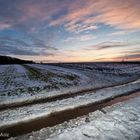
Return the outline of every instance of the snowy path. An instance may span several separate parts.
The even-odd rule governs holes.
[[[77,96],[85,95],[86,94],[90,94],[91,92],[95,92],[102,89],[102,90],[104,89],[105,90],[109,88],[113,88],[121,86],[125,86],[127,84],[132,83],[136,81],[138,81],[136,80],[140,78],[138,77],[136,78],[134,78],[124,82],[120,82],[119,84],[114,84],[107,86],[96,88],[87,88],[89,87],[85,88],[86,87],[79,89],[80,88],[76,88],[70,91],[69,90],[59,91],[50,92],[45,95],[40,94],[35,96],[35,95],[32,97],[23,97],[21,100],[20,98],[18,99],[7,100],[7,101],[5,100],[0,102],[0,110],[8,108],[20,107],[28,105],[30,105],[38,103],[50,102],[54,101],[59,100],[70,98]]]
[[[75,127],[75,132],[83,130],[82,126],[87,125],[87,122],[91,123],[94,117],[94,112],[99,120],[101,118],[113,110],[103,109],[107,106],[113,105],[117,103],[132,99],[140,96],[140,64],[98,64],[94,63],[92,64],[70,64],[70,68],[67,64],[62,64],[62,66],[46,65],[37,64],[27,65],[12,65],[0,66],[0,77],[1,75],[0,84],[0,132],[9,132],[9,136],[15,136],[25,134],[25,140],[31,133],[31,140],[36,135],[41,134],[39,139],[45,139],[54,136],[53,139],[58,137],[55,135],[62,133],[66,129],[67,131],[67,126]],[[92,138],[87,131],[81,138],[85,137],[88,139]],[[108,137],[103,132],[103,137],[99,138],[100,139],[104,138],[107,139]],[[85,119],[81,123],[80,118]],[[73,134],[73,128],[69,131]],[[46,130],[48,135],[44,137]],[[58,128],[62,126],[62,130]],[[51,126],[49,129],[45,128]],[[61,134],[61,135],[63,139],[63,134]],[[93,114],[91,116],[88,114]],[[33,133],[32,131],[37,131]],[[118,127],[117,130],[118,133]]]
[[[38,131],[34,131],[30,133],[10,139],[11,140],[34,140],[32,139],[39,140],[44,140],[48,139],[53,140],[58,139],[62,140],[65,139],[72,140],[79,139],[77,140],[93,139],[98,140],[96,139],[105,140],[111,139],[116,140],[139,140],[140,134],[139,132],[140,128],[140,111],[139,113],[140,107],[139,108],[140,102],[140,97],[132,97],[130,94],[130,98],[126,98],[121,102],[117,102],[110,106],[101,109],[94,112],[90,112],[89,114],[78,117],[73,119],[69,121],[66,121],[60,124],[56,125],[52,127],[47,127],[42,129]],[[140,92],[137,93],[140,95]],[[87,120],[88,117],[88,122]]]
[[[16,128],[16,127],[21,125],[26,127],[25,128],[27,129],[26,126],[28,123],[33,122],[37,123],[37,120],[41,120],[48,117],[52,114],[54,114],[58,112],[67,111],[65,110],[70,110],[81,107],[85,107],[89,105],[94,103],[95,104],[99,102],[103,102],[107,100],[110,100],[114,98],[119,97],[123,95],[126,95],[130,93],[135,91],[140,90],[140,80],[138,80],[136,81],[122,86],[114,87],[116,88],[111,88],[100,90],[99,91],[95,93],[91,93],[83,96],[77,96],[73,98],[70,98],[56,101],[48,103],[45,103],[33,105],[29,105],[29,106],[12,109],[8,109],[3,111],[0,111],[0,130],[12,130],[12,128]]]
[[[112,109],[104,109],[106,113],[101,115],[103,116],[98,118],[97,118],[86,124],[73,129],[73,130],[67,132],[67,130],[66,130],[62,133],[49,139],[50,140],[91,140],[89,139],[96,140],[139,140],[140,138],[140,97],[139,97],[126,102],[127,103],[122,103],[121,105],[117,106]]]

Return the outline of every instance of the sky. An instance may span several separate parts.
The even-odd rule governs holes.
[[[140,0],[0,0],[0,55],[5,55],[38,62],[84,62],[107,61],[140,61]]]

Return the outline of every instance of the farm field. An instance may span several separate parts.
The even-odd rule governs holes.
[[[112,134],[117,133],[121,139],[136,139],[140,138],[140,119],[139,105],[140,97],[140,63],[111,63],[70,63],[48,64],[44,64],[0,65],[0,132],[8,133],[8,138],[12,140],[15,139],[60,139],[75,139],[73,138],[82,139],[118,139]]]

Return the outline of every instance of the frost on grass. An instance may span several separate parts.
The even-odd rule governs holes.
[[[57,73],[57,70],[55,73],[50,70],[49,71],[46,67],[45,71],[40,70],[42,69],[32,67],[27,65],[8,65],[4,66],[0,66],[0,78],[1,76],[0,83],[0,99],[3,100],[15,98],[26,97],[27,95],[27,97],[35,95],[38,93],[42,92],[40,91],[50,92],[48,91],[58,90],[65,87],[65,88],[76,85],[80,84],[80,77],[75,74],[71,73]]]
[[[1,103],[21,101],[33,100],[39,98],[44,98],[49,96],[53,96],[61,94],[73,92],[85,89],[95,88],[107,86],[112,85],[119,84],[130,81],[134,79],[138,79],[140,75],[140,65],[131,63],[133,64],[105,63],[82,63],[78,64],[74,63],[76,64],[64,64],[46,65],[41,64],[19,65],[0,65],[0,99]]]

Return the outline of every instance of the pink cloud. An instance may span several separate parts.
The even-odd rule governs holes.
[[[86,0],[80,0],[85,3],[83,4],[85,5],[78,5],[73,8],[73,4],[71,5],[69,5],[69,12],[65,15],[58,19],[50,21],[50,25],[59,25],[64,24],[66,29],[67,30],[72,32],[76,31],[75,32],[79,29],[79,25],[78,27],[77,23],[82,23],[84,30],[80,30],[82,31],[87,30],[95,26],[99,23],[101,23],[112,26],[119,29],[132,30],[139,30],[140,28],[140,14],[139,16],[140,10],[140,1],[138,0],[126,0],[128,1],[118,0],[93,0],[88,1]]]
[[[96,30],[98,27],[99,29],[98,24],[101,23],[123,30],[130,30],[128,31],[136,30],[140,30],[140,0],[62,0],[64,1],[58,0],[46,0],[36,1],[32,0],[28,1],[26,0],[24,1],[17,1],[17,2],[13,8],[17,8],[16,9],[14,14],[11,10],[12,15],[10,19],[6,19],[7,15],[4,17],[4,21],[9,21],[9,24],[11,24],[15,25],[15,21],[16,19],[16,24],[21,25],[31,26],[33,24],[41,24],[43,23],[52,26],[56,26],[63,25],[67,31],[75,33],[77,33],[89,30]],[[4,27],[5,26],[6,28],[6,25],[0,25]],[[54,18],[52,17],[57,16]],[[64,10],[65,12],[62,11]],[[12,16],[15,15],[17,16]]]
[[[0,23],[0,29],[5,29],[11,27],[11,25],[7,23]]]

